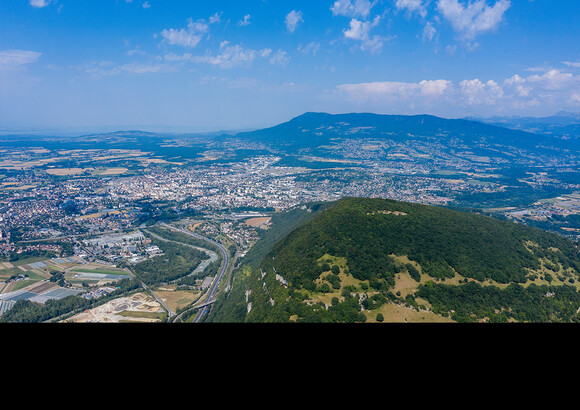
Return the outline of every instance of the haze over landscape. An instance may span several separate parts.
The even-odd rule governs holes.
[[[336,113],[369,112],[384,114],[430,114],[448,118],[471,116],[514,115],[544,117],[563,111],[580,113],[580,28],[578,24],[580,4],[574,1],[446,0],[406,0],[268,1],[110,0],[105,1],[21,0],[0,2],[0,131],[72,129],[82,132],[127,129],[176,132],[254,129],[274,125],[308,111]]]
[[[0,323],[382,323],[486,323],[580,323],[580,2],[563,0],[357,0],[292,1],[108,0],[0,0]]]

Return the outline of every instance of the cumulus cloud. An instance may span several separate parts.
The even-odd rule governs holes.
[[[470,80],[464,80],[459,83],[460,95],[468,105],[483,104],[489,105],[496,104],[504,95],[503,90],[495,81],[490,80],[484,83],[478,79],[474,79]]]
[[[345,93],[350,98],[356,101],[361,102],[368,100],[410,100],[418,96],[430,98],[436,98],[441,96],[452,82],[445,80],[424,80],[418,83],[400,82],[392,82],[388,81],[353,84],[345,84],[337,86],[338,91]]]
[[[220,23],[221,19],[222,12],[217,12],[213,14],[215,15],[210,16],[209,19],[210,24]]]
[[[487,5],[485,0],[470,1],[465,5],[457,0],[438,0],[437,8],[442,15],[451,25],[455,32],[459,34],[464,40],[472,40],[479,34],[496,29],[502,20],[505,12],[511,5],[511,0],[497,0],[493,6]]]
[[[526,85],[526,80],[518,75],[517,74],[505,80],[504,81],[504,85],[509,88],[510,87],[516,92],[518,96],[522,97],[526,97],[530,95],[532,88]]]
[[[330,10],[334,16],[341,16],[350,18],[349,26],[342,31],[345,39],[359,42],[359,46],[362,51],[367,50],[373,53],[379,52],[382,48],[384,42],[389,39],[379,35],[372,35],[371,30],[378,25],[381,19],[380,14],[371,19],[371,10],[375,5],[377,1],[363,0],[336,0],[333,4]]]
[[[194,21],[190,18],[188,20],[188,24],[187,28],[177,29],[169,28],[171,29],[165,29],[161,32],[161,36],[171,45],[177,45],[192,48],[196,47],[203,37],[209,30],[209,25],[202,20]]]
[[[380,20],[380,16],[376,16],[376,18],[371,21],[361,21],[355,18],[351,19],[348,29],[344,29],[343,32],[345,38],[361,42],[360,43],[361,50],[369,50],[372,52],[379,52],[383,44],[386,39],[379,35],[371,35],[371,29],[379,24]]]
[[[436,29],[434,27],[431,22],[427,22],[424,27],[422,38],[423,36],[423,41],[431,41],[434,37],[436,33]]]
[[[303,15],[302,11],[297,11],[293,10],[287,14],[285,18],[285,22],[288,30],[292,33],[296,30],[297,26],[300,22],[303,22]]]
[[[241,65],[248,65],[252,63],[256,57],[257,53],[254,49],[247,49],[239,45],[229,45],[229,41],[225,41],[220,44],[220,53],[216,56],[201,56],[193,57],[194,61],[203,62],[213,65],[219,66],[223,68],[229,68]]]
[[[434,97],[439,97],[451,86],[451,81],[445,80],[439,79],[441,80],[422,80],[419,84],[420,93],[425,96]]]
[[[565,61],[562,63],[570,67],[576,68],[580,68],[580,62],[573,62]]]
[[[38,8],[42,8],[47,6],[53,1],[51,0],[30,0],[30,5],[33,7]]]
[[[270,64],[277,64],[285,66],[288,62],[289,62],[290,58],[285,51],[281,50],[279,50],[275,53],[274,53],[270,60]]]
[[[238,44],[232,44],[228,41],[221,41],[219,51],[216,55],[194,55],[188,52],[182,54],[168,53],[162,58],[166,61],[172,63],[184,62],[203,63],[226,69],[237,67],[250,67],[256,59],[269,59],[270,64],[286,65],[291,60],[286,52],[280,49],[275,52],[269,48],[257,49],[246,48]]]
[[[410,12],[418,12],[421,17],[425,17],[427,13],[426,7],[428,2],[421,0],[396,0],[395,7],[400,10],[406,10]]]
[[[40,52],[21,50],[11,49],[9,50],[0,51],[0,70],[5,71],[19,70],[23,68],[23,66],[36,62],[42,54]]]
[[[250,24],[250,18],[251,18],[250,14],[246,14],[243,18],[243,19],[238,22],[238,26],[246,26]]]
[[[351,0],[338,0],[333,3],[331,8],[332,14],[336,16],[355,17],[359,17],[366,18],[369,16],[371,9],[375,6],[376,1],[371,2],[370,0],[354,0],[354,2]]]
[[[426,112],[446,109],[481,114],[522,114],[531,115],[535,114],[548,115],[560,110],[575,111],[580,110],[580,75],[577,76],[557,70],[550,70],[541,74],[535,74],[525,77],[516,74],[502,81],[474,79],[466,79],[455,83],[444,79],[415,82],[395,82],[391,81],[337,85],[336,92],[345,100],[364,106],[371,110],[383,110],[388,107],[394,110],[405,108]]]
[[[232,68],[238,66],[250,66],[257,57],[267,57],[271,54],[272,50],[268,49],[257,50],[245,48],[240,45],[232,45],[227,41],[223,41],[220,45],[220,51],[218,55],[214,56],[188,56],[187,59],[194,62],[200,62],[221,67],[222,68]],[[285,53],[280,50],[271,58],[271,63],[279,63],[284,61]]]
[[[576,83],[578,78],[570,73],[563,73],[556,69],[553,69],[541,75],[536,74],[532,75],[527,78],[527,82],[532,84],[536,83],[546,90],[561,90],[572,86]]]
[[[309,54],[311,53],[314,57],[316,54],[320,49],[320,43],[319,43],[312,41],[305,46],[299,45],[297,50],[305,54]]]

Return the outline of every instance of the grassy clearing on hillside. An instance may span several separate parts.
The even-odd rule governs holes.
[[[315,292],[309,292],[310,300],[315,303],[322,302],[326,305],[330,305],[333,298],[336,297],[340,300],[343,300],[342,293],[344,287],[351,286],[362,292],[362,288],[360,287],[361,281],[352,277],[352,275],[345,273],[348,268],[345,257],[337,257],[326,254],[317,260],[320,264],[327,263],[331,267],[335,265],[339,267],[340,272],[339,275],[341,287],[338,289],[333,288],[330,282],[325,279],[330,274],[332,274],[332,270],[325,271],[314,281],[317,287],[321,286],[323,283],[327,283],[331,291],[327,293]],[[362,281],[367,283],[368,286],[368,281]]]
[[[336,298],[340,301],[344,300],[342,293],[344,289],[350,287],[352,292],[369,298],[380,292],[370,287],[368,280],[362,281],[354,277],[348,273],[347,259],[326,254],[318,259],[319,264],[327,263],[331,267],[335,265],[339,267],[340,288],[336,289],[332,287],[331,283],[326,279],[328,275],[332,274],[332,270],[324,271],[315,281],[318,290],[323,283],[329,284],[330,292],[323,293],[319,291],[309,292],[308,303],[317,303],[321,302],[328,306],[332,304],[332,299]],[[377,309],[369,310],[363,310],[368,322],[376,322],[377,313],[381,313],[384,318],[383,322],[391,323],[404,322],[454,322],[450,319],[443,317],[427,310],[416,308],[395,303],[386,303]],[[434,278],[422,273],[420,283],[413,279],[408,272],[399,272],[395,278],[395,286],[391,291],[404,298],[408,295],[413,295],[420,284],[424,284]],[[408,263],[413,264],[421,273],[421,266],[415,262],[409,260],[407,256],[396,256],[395,260],[403,266]],[[429,308],[429,304],[423,300],[417,300],[418,304]],[[448,282],[456,281],[459,285],[459,278]]]
[[[378,313],[382,314],[384,318],[383,323],[405,323],[409,322],[418,323],[422,322],[427,323],[435,322],[439,323],[450,322],[454,322],[452,319],[441,316],[429,311],[423,310],[418,311],[414,308],[392,303],[387,303],[378,309],[364,312],[367,317],[367,322],[372,323],[378,323],[376,319]]]
[[[327,277],[332,274],[332,269],[322,272],[315,282],[318,290],[325,282],[328,286],[329,292],[314,291],[309,293],[308,303],[317,303],[321,302],[328,306],[332,304],[332,299],[337,297],[339,301],[345,300],[341,293],[346,287],[350,287],[352,292],[371,297],[379,292],[371,288],[368,281],[363,281],[356,279],[348,273],[348,266],[346,258],[325,254],[316,261],[320,264],[327,263],[331,268],[335,265],[339,267],[340,288],[336,289],[331,284]],[[408,264],[412,265],[420,272],[420,281],[415,280],[405,269],[395,275],[395,284],[391,291],[403,300],[409,295],[414,296],[420,285],[425,285],[428,281],[458,286],[468,282],[474,282],[486,286],[495,286],[503,290],[509,285],[499,283],[490,279],[482,281],[464,277],[456,272],[454,278],[434,278],[424,273],[420,264],[411,260],[405,255],[390,255],[402,269]],[[415,298],[418,308],[404,304],[388,302],[376,309],[368,310],[363,310],[368,322],[376,322],[377,314],[382,313],[385,323],[410,322],[455,322],[451,319],[431,312],[429,302],[420,298]],[[580,281],[569,282],[573,272],[571,268],[564,270],[560,264],[556,265],[547,259],[542,257],[542,267],[537,270],[530,270],[528,281],[521,286],[526,287],[533,283],[537,285],[560,285],[565,284],[580,289]],[[551,280],[546,279],[551,276]],[[553,270],[555,265],[557,269]]]

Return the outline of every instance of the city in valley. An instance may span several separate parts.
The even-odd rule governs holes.
[[[373,137],[335,139],[328,145],[303,147],[292,153],[251,140],[229,136],[156,136],[148,151],[131,143],[140,139],[139,133],[112,133],[105,138],[106,146],[88,147],[93,137],[42,137],[22,145],[22,139],[5,137],[0,148],[0,306],[5,313],[21,298],[40,304],[78,294],[87,301],[86,308],[50,320],[69,321],[149,321],[193,319],[200,306],[211,306],[216,289],[230,286],[232,270],[271,226],[272,218],[278,213],[314,202],[332,201],[344,197],[374,197],[470,209],[559,232],[576,240],[580,235],[580,184],[577,177],[578,158],[572,155],[545,156],[523,150],[512,154],[517,160],[517,170],[501,156],[483,155],[461,147],[451,149],[427,142],[404,142]],[[160,279],[151,272],[174,268],[180,264],[189,274]],[[118,285],[137,276],[142,287],[127,289]],[[171,259],[191,250],[191,264]]]

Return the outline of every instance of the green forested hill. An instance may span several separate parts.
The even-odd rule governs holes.
[[[238,277],[237,285],[244,290],[230,300],[226,299],[220,309],[239,312],[229,320],[254,322],[283,321],[326,321],[330,322],[379,321],[577,321],[580,304],[579,283],[580,263],[577,245],[562,237],[531,227],[476,214],[437,207],[381,199],[345,198],[337,202],[284,237],[263,258],[258,268],[247,266]]]

